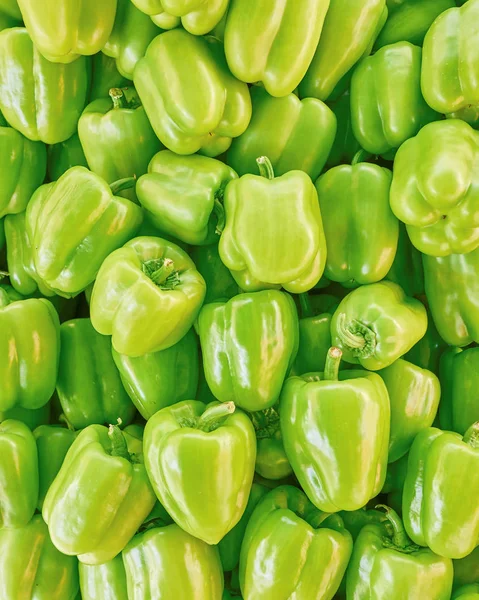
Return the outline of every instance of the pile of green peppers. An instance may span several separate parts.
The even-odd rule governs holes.
[[[0,529],[0,600],[479,600],[479,0],[0,0]]]

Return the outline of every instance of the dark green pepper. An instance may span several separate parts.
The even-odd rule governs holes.
[[[257,444],[255,471],[262,477],[269,480],[281,480],[291,475],[292,469],[285,452],[280,429],[280,419],[278,411],[275,407],[271,407],[262,411],[257,411],[249,415],[255,428]]]
[[[195,264],[197,269],[204,279],[206,284],[205,304],[220,300],[229,299],[238,294],[240,290],[227,267],[223,264],[219,255],[217,243],[206,246],[196,246],[191,249],[190,254]]]
[[[75,166],[80,166],[87,167],[88,165],[78,134],[76,132],[72,137],[62,142],[47,147],[47,172],[50,180],[55,181],[68,170]]]

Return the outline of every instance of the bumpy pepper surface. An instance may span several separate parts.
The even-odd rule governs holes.
[[[124,548],[154,506],[156,499],[143,464],[143,456],[139,453],[129,454],[126,438],[117,426],[104,427],[100,425],[91,425],[81,431],[69,450],[58,474],[47,492],[42,511],[43,516],[49,527],[50,535],[55,546],[63,553],[69,555],[79,555],[80,560],[88,564],[100,564],[112,559]]]
[[[246,291],[281,287],[293,293],[301,293],[309,290],[317,283],[323,274],[326,258],[326,245],[317,193],[309,176],[301,171],[291,171],[280,177],[275,178],[271,163],[267,157],[258,157],[257,162],[261,176],[247,174],[227,186],[224,201],[226,223],[219,242],[219,251],[222,261],[229,269],[240,287]]]
[[[198,151],[209,156],[216,156],[227,150],[233,137],[241,135],[248,126],[251,116],[251,101],[247,85],[234,78],[228,70],[221,42],[213,38],[196,37],[179,28],[157,36],[149,46],[145,56],[137,64],[134,74],[134,83],[152,126],[160,141],[168,148],[178,154],[192,154]]]
[[[466,432],[464,436],[453,432],[443,431],[432,427],[422,431],[416,437],[409,453],[408,466],[403,495],[403,515],[407,533],[416,544],[429,547],[432,551],[442,556],[452,558],[464,558],[477,546],[479,535],[479,512],[477,504],[477,496],[479,492],[479,481],[477,477],[479,462],[479,423],[475,423]],[[458,490],[467,490],[467,494],[459,494]]]
[[[240,407],[250,411],[262,410],[274,405],[277,401],[284,381],[295,359],[298,346],[298,319],[294,302],[288,294],[274,290],[268,290],[260,292],[238,295],[226,302],[216,302],[204,306],[199,315],[196,327],[200,338],[206,380],[215,397],[222,402],[232,401]]]
[[[255,433],[252,423],[242,411],[236,410],[233,402],[223,403],[213,402],[206,406],[200,401],[185,401],[161,410],[150,418],[145,428],[144,445],[146,468],[157,497],[176,523],[185,531],[209,544],[216,544],[237,524],[244,512],[253,480],[256,451]]]
[[[60,295],[68,297],[77,295],[93,282],[103,261],[110,253],[133,237],[140,227],[143,217],[141,208],[132,202],[114,194],[122,189],[120,185],[114,184],[110,187],[101,177],[83,167],[72,167],[58,181],[40,187],[35,193],[28,205],[26,215],[26,228],[32,247],[34,264],[38,275],[46,285]]]
[[[148,174],[142,176],[138,181],[136,189],[140,203],[149,214],[150,219],[160,232],[192,245],[206,245],[216,243],[219,239],[218,227],[224,227],[224,210],[222,204],[226,186],[238,176],[232,169],[218,160],[201,155],[180,156],[168,150],[164,150],[154,155],[148,167]]]
[[[287,600],[293,597],[299,600],[330,600],[337,590],[346,569],[352,550],[352,539],[339,517],[322,513],[313,506],[302,491],[291,486],[280,486],[263,497],[256,507],[248,523],[241,551],[240,566],[240,583],[245,600],[260,598],[267,600]]]
[[[281,430],[286,454],[303,489],[313,504],[321,510],[332,512],[343,510],[357,510],[378,494],[383,486],[386,474],[389,433],[390,411],[388,392],[383,381],[377,374],[358,370],[349,370],[338,373],[341,352],[334,347],[329,351],[324,374],[316,373],[287,379],[282,391],[280,401]]]
[[[112,345],[117,352],[135,357],[169,348],[178,342],[190,329],[198,314],[205,295],[205,283],[189,256],[177,245],[158,237],[137,237],[121,248],[110,254],[103,264],[94,285],[91,301],[91,314],[92,324],[99,333],[112,336]]]

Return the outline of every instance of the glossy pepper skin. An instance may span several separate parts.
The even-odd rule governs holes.
[[[409,236],[414,246],[424,254],[435,256],[447,256],[454,253],[468,253],[479,246],[479,198],[476,188],[479,171],[476,166],[479,149],[479,134],[466,123],[457,119],[449,119],[428,124],[414,137],[405,142],[398,151],[395,159],[390,201],[394,214],[406,224]]]
[[[326,246],[320,209],[316,190],[309,176],[301,171],[292,171],[276,179],[268,157],[259,157],[257,161],[261,176],[245,175],[227,186],[224,201],[226,223],[219,242],[219,252],[222,260],[242,289],[249,292],[269,288],[282,287],[292,293],[306,292],[314,286],[322,276],[326,259]]]
[[[87,161],[78,135],[76,132],[71,138],[57,144],[48,146],[47,151],[47,171],[50,181],[55,181],[68,170],[75,166],[79,166],[88,167]]]
[[[477,120],[479,107],[478,63],[478,51],[473,41],[476,35],[476,24],[479,17],[479,1],[471,0],[459,9],[455,7],[445,11],[434,21],[424,39],[422,77],[421,84],[424,97],[429,105],[435,110],[441,113],[450,114],[471,122]]]
[[[226,302],[217,302],[205,305],[200,312],[196,326],[200,339],[205,376],[208,384],[215,397],[222,402],[234,401],[236,405],[249,411],[262,410],[274,405],[277,401],[284,381],[295,359],[298,346],[298,321],[297,312],[292,298],[287,294],[274,290],[238,295]]]
[[[435,419],[441,394],[441,388],[439,380],[435,374],[419,367],[403,359],[398,359],[390,366],[377,372],[386,384],[390,401],[391,415],[391,420],[388,462],[394,462],[406,454],[411,446],[417,433],[422,430],[430,427]]]
[[[313,58],[323,27],[324,20],[330,4],[330,0],[307,0],[299,4],[293,0],[282,2],[267,2],[263,0],[252,5],[246,0],[231,0],[227,16],[224,38],[226,58],[232,74],[240,80],[249,83],[261,82],[271,96],[280,97],[288,95],[300,84]]]
[[[18,213],[24,211],[31,196],[37,187],[42,184],[46,173],[46,148],[42,142],[34,142],[28,139],[15,129],[6,126],[6,121],[0,124],[0,160],[3,169],[2,182],[0,188],[0,219],[6,215]]]
[[[478,310],[479,278],[479,249],[467,254],[452,254],[446,257],[439,257],[423,256],[426,295],[434,322],[441,337],[447,344],[461,347],[469,345],[472,341],[479,341],[479,314]]]
[[[451,600],[479,600],[479,584],[475,583],[470,585],[464,586],[454,591],[453,595],[451,596]]]
[[[448,558],[464,558],[476,547],[479,535],[479,516],[476,499],[479,488],[476,476],[479,459],[479,424],[475,423],[466,432],[464,436],[454,432],[443,431],[432,427],[421,432],[417,435],[409,453],[408,466],[403,495],[403,512],[406,531],[413,541],[422,546],[428,546],[433,552]],[[460,489],[467,490],[467,494],[457,494]]]
[[[158,231],[192,245],[207,245],[215,243],[219,240],[218,227],[224,225],[224,210],[222,205],[225,189],[229,182],[237,178],[235,171],[222,162],[213,158],[198,155],[182,156],[168,150],[163,150],[154,156],[148,166],[148,173],[138,180],[136,190],[140,203],[149,214],[151,222],[157,227]]]
[[[401,287],[393,282],[383,281],[378,283],[363,286],[349,293],[341,302],[333,316],[331,324],[332,343],[342,349],[344,360],[352,364],[360,364],[366,369],[374,371],[387,367],[407,352],[425,335],[427,328],[427,314],[424,305],[418,300],[406,296]]]
[[[374,54],[361,60],[354,71],[351,81],[351,117],[354,136],[365,150],[374,154],[385,154],[400,147],[402,143],[417,134],[424,125],[439,118],[438,114],[427,105],[422,95],[420,84],[422,49],[405,41],[400,41],[379,50]]]
[[[112,559],[125,547],[155,503],[155,497],[147,476],[142,455],[129,453],[125,436],[116,425],[108,428],[98,425],[91,425],[81,431],[69,450],[58,474],[47,492],[42,511],[43,517],[47,523],[53,543],[63,554],[78,555],[80,560],[88,564],[100,564]]]
[[[93,327],[89,318],[80,318],[65,322],[60,326],[61,342],[60,363],[56,388],[64,414],[68,422],[76,429],[81,429],[93,424],[116,424],[119,417],[123,425],[128,425],[133,419],[136,411],[123,385],[111,353],[111,342],[108,337],[100,335]]]
[[[0,503],[0,531],[10,528],[16,528],[25,526],[33,516],[37,502],[39,487],[39,477],[37,449],[33,435],[28,426],[19,421],[10,419],[0,423],[0,448],[2,459],[0,466],[0,484],[2,491]],[[3,571],[2,581],[7,573]],[[12,596],[3,596],[7,599]],[[0,592],[2,587],[0,582]]]
[[[240,583],[244,599],[287,600],[295,596],[299,600],[331,600],[338,588],[347,566],[352,550],[352,539],[340,518],[322,513],[313,506],[302,491],[292,486],[280,486],[263,497],[255,508],[247,527],[241,551],[240,566]]]
[[[38,600],[75,600],[78,590],[78,569],[76,557],[66,556],[59,552],[50,539],[47,526],[40,515],[35,515],[28,524],[16,529],[0,528],[0,569],[2,576],[0,583],[0,597],[7,599]]]
[[[428,598],[428,600],[449,600],[451,594],[453,573],[452,560],[435,555],[431,550],[415,546],[407,536],[402,522],[393,509],[386,508],[386,517],[389,522],[367,525],[361,531],[354,546],[351,560],[347,573],[347,598],[353,600],[378,600],[386,598]]]
[[[222,539],[217,546],[219,551],[220,556],[223,569],[226,572],[230,572],[237,568],[240,558],[241,546],[243,541],[246,528],[253,512],[258,503],[269,490],[264,486],[257,483],[253,483],[251,489],[247,505],[245,510],[240,520]]]
[[[228,70],[221,42],[213,38],[196,37],[179,28],[157,36],[149,46],[145,56],[137,64],[134,74],[134,83],[156,135],[167,148],[178,154],[192,154],[198,151],[209,156],[216,156],[227,150],[233,138],[242,134],[248,126],[251,116],[251,101],[247,85],[235,79]]]
[[[240,176],[247,173],[257,174],[256,159],[260,156],[267,155],[271,161],[275,173],[279,176],[293,170],[303,170],[313,179],[319,176],[326,162],[336,135],[336,118],[331,109],[319,100],[312,98],[301,100],[293,93],[277,98],[270,96],[263,87],[253,86],[251,93],[253,112],[250,124],[242,135],[234,140],[227,156],[227,161]]]
[[[386,276],[394,261],[398,240],[398,221],[389,207],[389,193],[392,177],[391,170],[373,164],[365,163],[356,164],[353,160],[353,165],[340,165],[329,170],[318,179],[315,184],[318,195],[328,251],[324,274],[329,280],[339,282],[348,287],[378,282]]]
[[[442,355],[440,362],[440,377],[442,389],[442,394],[439,417],[441,428],[445,430],[454,431],[463,435],[472,424],[479,420],[479,409],[477,401],[477,392],[479,381],[479,348],[471,348],[464,350],[455,347],[447,349]]]
[[[355,138],[352,130],[351,121],[350,96],[350,91],[349,89],[335,101],[329,104],[330,107],[336,117],[337,129],[333,145],[327,159],[326,166],[333,167],[344,163],[349,164],[360,149],[359,144]]]
[[[190,400],[162,409],[150,418],[145,428],[144,445],[146,469],[158,499],[178,525],[185,531],[209,544],[217,544],[239,521],[246,507],[253,479],[256,449],[255,433],[252,423],[244,413],[235,410],[233,402],[223,403],[213,402],[206,406],[202,402]]]
[[[199,370],[198,347],[196,335],[191,329],[180,341],[165,350],[136,357],[130,357],[112,350],[113,359],[119,371],[123,385],[131,400],[142,416],[146,421],[162,408],[184,400],[195,398],[198,385]]]
[[[68,0],[62,3],[61,11],[56,0],[42,0],[41,4],[34,0],[18,0],[24,22],[29,33],[35,45],[45,58],[54,63],[72,63],[81,55],[93,55],[103,49],[113,27],[117,5],[117,0],[103,0],[97,3],[93,3],[87,0]]]
[[[126,573],[128,600],[141,600],[148,598],[159,600],[165,598],[205,600],[221,600],[223,589],[223,573],[217,548],[213,547],[183,531],[177,524],[161,527],[156,527],[136,535],[123,552],[123,561]]]
[[[68,139],[75,133],[78,119],[85,105],[88,93],[90,64],[86,58],[82,57],[69,64],[53,64],[43,57],[35,46],[24,28],[11,28],[0,33],[0,109],[8,123],[29,139],[33,141],[42,141],[48,144],[54,144]]]
[[[119,73],[128,79],[132,80],[135,67],[137,63],[145,54],[148,46],[151,42],[161,31],[152,21],[149,17],[140,10],[129,0],[118,0],[117,8],[114,25],[109,38],[102,50],[106,55],[116,59],[116,63]]]
[[[293,471],[285,452],[280,427],[280,419],[278,410],[274,406],[262,411],[257,411],[249,415],[255,428],[257,444],[255,471],[263,478],[269,480],[280,480],[289,476]]]
[[[45,299],[28,299],[16,301],[10,301],[5,290],[0,289],[0,356],[0,410],[5,411],[17,406],[28,409],[36,409],[46,404],[54,392],[58,370],[60,347],[60,326],[58,314],[51,302]]]
[[[48,425],[44,424],[36,428],[33,432],[37,447],[38,458],[39,488],[37,509],[41,512],[46,495],[49,488],[59,471],[69,448],[72,444],[76,437],[76,432],[71,429],[56,425]]]
[[[123,563],[122,555],[118,555],[113,559],[105,563],[97,565],[89,565],[79,562],[79,572],[80,588],[82,596],[82,600],[129,600],[127,590],[125,567]]]
[[[377,39],[374,46],[375,50],[394,43],[402,41],[406,41],[421,47],[426,34],[431,25],[440,14],[446,10],[455,6],[454,0],[386,0],[388,11],[388,18]]]
[[[326,16],[322,33],[313,58],[306,74],[299,86],[300,97],[313,97],[324,101],[331,97],[337,85],[347,81],[344,78],[359,59],[370,54],[373,44],[387,17],[386,0],[365,0],[361,2],[354,0],[332,0]]]
[[[349,370],[338,373],[341,351],[333,347],[329,351],[324,372],[289,378],[283,388],[280,400],[281,429],[285,450],[294,472],[307,496],[316,507],[327,512],[336,512],[342,510],[356,510],[362,507],[382,489],[386,473],[389,433],[390,409],[387,389],[383,381],[377,374],[358,370]]]
[[[416,297],[424,294],[424,272],[423,268],[422,255],[412,244],[407,233],[405,225],[400,221],[399,230],[398,242],[394,260],[388,273],[385,278],[401,286],[407,296],[411,296]]]
[[[83,167],[72,167],[57,181],[40,187],[29,202],[26,214],[26,227],[32,246],[34,264],[38,275],[46,285],[58,294],[67,297],[77,296],[94,280],[103,261],[109,254],[134,236],[141,224],[143,216],[140,207],[126,199],[115,195],[116,190],[121,189],[114,185],[110,187],[100,176]]]
[[[190,255],[194,262],[198,271],[204,278],[206,286],[205,304],[221,300],[227,300],[241,292],[227,267],[223,264],[219,255],[217,243],[206,246],[196,246],[191,249]]]
[[[105,97],[94,101],[87,106],[81,116],[78,123],[78,132],[81,143],[88,165],[93,172],[100,176],[109,184],[121,179],[133,176],[137,178],[146,173],[149,162],[154,154],[162,147],[153,130],[142,106],[134,89],[111,88],[109,92],[109,98]],[[134,193],[132,189],[126,195],[134,199]]]
[[[158,237],[137,237],[118,250],[110,254],[104,262],[96,279],[91,300],[91,314],[92,324],[99,333],[112,336],[113,347],[117,352],[133,357],[166,349],[177,343],[190,329],[198,314],[205,295],[205,283],[189,256],[177,245]]]

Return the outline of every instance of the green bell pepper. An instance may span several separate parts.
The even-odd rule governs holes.
[[[476,299],[479,293],[479,249],[467,254],[452,254],[446,257],[439,257],[423,256],[426,294],[433,319],[440,336],[447,344],[461,347],[466,346],[475,341],[479,342],[479,313]]]
[[[479,70],[477,65],[479,55],[474,41],[477,35],[476,24],[479,17],[479,0],[471,0],[460,8],[451,8],[440,14],[429,29],[424,40],[421,80],[422,92],[427,103],[436,111],[472,122],[479,118],[479,86],[478,82]]]
[[[73,167],[78,166],[88,167],[88,164],[78,135],[76,132],[72,137],[60,143],[48,146],[47,151],[47,171],[50,181],[55,181],[68,170]]]
[[[217,548],[213,547],[183,531],[177,524],[161,527],[155,527],[135,536],[123,552],[123,562],[125,567],[127,583],[127,600],[159,600],[163,598],[206,600],[221,600],[223,589],[223,573]]]
[[[232,74],[240,80],[249,83],[261,82],[271,96],[280,97],[288,95],[295,90],[304,77],[314,55],[323,28],[323,24],[330,4],[330,0],[305,0],[299,4],[294,0],[286,0],[282,2],[260,2],[252,4],[247,0],[231,0],[226,22],[224,37],[226,58]]]
[[[453,347],[443,353],[440,360],[440,377],[442,392],[439,414],[441,428],[445,430],[454,431],[463,435],[474,422],[479,421],[479,409],[477,401],[477,393],[479,382],[479,348],[470,348],[463,351],[459,348]]]
[[[91,84],[89,96],[89,103],[100,98],[105,98],[108,94],[110,89],[115,88],[122,88],[132,86],[132,82],[121,75],[118,71],[115,59],[107,56],[102,52],[93,56],[92,63]]]
[[[473,584],[479,581],[479,545],[472,552],[462,559],[453,560],[454,574],[454,589],[467,585]]]
[[[363,286],[349,293],[341,302],[332,319],[331,326],[332,343],[343,351],[345,361],[354,364],[360,364],[366,369],[374,371],[387,367],[407,352],[425,335],[427,328],[427,315],[425,307],[419,300],[407,297],[399,285],[388,281],[383,281],[378,283]]]
[[[464,586],[454,591],[451,597],[451,600],[479,600],[479,583],[475,583],[470,585]]]
[[[46,404],[54,392],[58,371],[60,347],[60,326],[58,314],[52,304],[47,299],[28,299],[11,302],[5,290],[0,289],[0,356],[0,410],[5,411],[17,406],[28,409],[36,409]]]
[[[32,432],[24,423],[10,419],[0,423],[0,454],[2,458],[0,465],[0,486],[2,491],[0,503],[0,536],[3,529],[24,527],[33,516],[38,499],[39,487],[39,478],[37,449]],[[0,593],[6,572],[0,570],[2,574],[2,581],[0,587]]]
[[[395,462],[407,453],[411,446],[418,432],[432,426],[438,409],[441,392],[441,386],[436,375],[430,371],[421,368],[403,359],[399,359],[387,368],[377,371],[386,385],[389,394],[391,413],[391,420],[388,462]]]
[[[375,50],[397,42],[406,41],[419,46],[422,46],[426,34],[428,30],[437,17],[443,12],[448,9],[455,6],[454,0],[386,0],[388,11],[388,18],[378,37],[374,46]]]
[[[349,370],[338,373],[342,352],[333,346],[328,353],[324,374],[314,373],[288,379],[281,392],[280,405],[281,430],[286,453],[294,472],[307,496],[316,507],[323,511],[357,510],[378,494],[383,486],[386,474],[390,421],[390,410],[388,392],[382,379],[377,374],[362,370]]]
[[[403,495],[403,514],[407,533],[416,544],[429,547],[433,552],[448,558],[464,558],[476,547],[479,536],[479,513],[477,507],[477,499],[479,491],[477,474],[479,463],[479,423],[475,423],[466,432],[464,436],[454,432],[444,432],[434,427],[421,431],[416,437],[410,451],[406,478]],[[466,490],[467,494],[458,494],[458,490]]]
[[[113,359],[119,372],[124,387],[133,403],[146,421],[164,407],[173,405],[180,401],[195,398],[198,385],[199,371],[198,346],[194,331],[190,330],[178,343],[164,350],[135,357],[131,357],[119,353],[112,349]]]
[[[57,0],[18,0],[19,5],[25,25],[36,47],[45,58],[54,63],[72,63],[81,55],[93,55],[100,51],[105,45],[112,30],[117,9],[117,0],[104,0],[94,3],[87,0],[64,0],[60,9]]]
[[[407,471],[408,460],[409,456],[407,454],[393,463],[389,463],[388,466],[385,483],[381,491],[381,494],[387,494],[386,498],[387,504],[397,512],[402,514],[402,498]]]
[[[227,300],[241,292],[227,267],[222,262],[219,253],[217,244],[212,244],[207,246],[196,246],[191,249],[190,255],[194,262],[198,271],[204,278],[206,285],[206,293],[204,301],[205,304],[221,300]]]
[[[326,264],[324,274],[329,280],[339,282],[348,287],[377,282],[385,277],[393,264],[398,241],[398,221],[391,211],[389,204],[389,196],[392,174],[390,170],[373,164],[365,163],[357,164],[354,160],[352,165],[340,165],[329,170],[318,179],[315,184],[318,195],[326,240],[327,250]]]
[[[282,175],[292,170],[303,170],[313,179],[317,178],[323,169],[334,142],[337,128],[336,119],[332,110],[318,99],[308,98],[301,101],[292,93],[280,98],[271,97],[262,87],[253,86],[251,93],[253,112],[251,121],[245,132],[233,142],[227,156],[227,161],[240,176],[247,174],[256,174],[257,170],[256,158],[265,155],[269,157],[276,175]]]
[[[109,92],[109,98],[97,99],[86,107],[78,122],[78,133],[86,159],[91,170],[102,178],[109,184],[121,179],[133,176],[137,178],[146,173],[149,161],[162,146],[156,136],[134,89],[111,88]],[[132,199],[136,198],[134,189],[122,194]]]
[[[434,374],[439,375],[439,367],[441,355],[447,347],[446,342],[440,336],[428,309],[428,326],[425,336],[411,348],[411,350],[404,355],[404,359],[422,368],[433,372]]]
[[[196,37],[179,28],[157,36],[148,47],[146,54],[137,64],[134,75],[134,83],[152,126],[160,141],[169,149],[178,154],[192,154],[198,151],[209,156],[216,156],[226,151],[231,144],[232,138],[240,135],[247,129],[251,116],[251,101],[247,85],[235,79],[228,69],[221,42],[213,38]]]
[[[245,510],[253,479],[256,449],[254,428],[249,418],[242,411],[236,411],[233,402],[221,403],[215,402],[206,406],[201,402],[192,400],[178,403],[173,406],[162,409],[149,419],[145,428],[144,444],[146,469],[158,499],[178,525],[188,533],[210,544],[216,544],[237,524]]]
[[[156,499],[148,479],[141,454],[130,454],[125,437],[117,425],[111,425],[107,428],[100,425],[91,425],[81,431],[71,446],[57,476],[49,488],[43,506],[42,514],[49,527],[50,535],[55,546],[63,553],[69,555],[79,555],[80,560],[88,564],[99,564],[109,561],[122,551],[153,507]]]
[[[39,426],[48,424],[50,420],[51,407],[49,402],[38,409],[26,409],[16,405],[15,407],[6,411],[0,411],[0,423],[1,423],[9,419],[20,421],[26,425],[32,431]]]
[[[89,318],[80,318],[65,322],[60,326],[61,342],[60,363],[57,382],[57,391],[64,415],[69,423],[76,429],[81,429],[93,424],[116,424],[119,418],[123,425],[128,425],[134,418],[136,410],[122,384],[121,378],[111,353],[111,342],[108,337],[100,335],[93,327]]]
[[[326,166],[330,168],[343,163],[349,164],[360,149],[360,145],[354,136],[351,123],[350,94],[349,89],[338,99],[329,105],[331,109],[336,117],[337,126],[337,130],[334,142],[326,162]]]
[[[60,295],[67,297],[78,295],[94,280],[103,261],[110,253],[133,237],[140,226],[143,217],[141,207],[115,194],[122,190],[122,182],[117,182],[110,187],[101,177],[83,167],[72,167],[58,181],[42,186],[36,191],[28,205],[26,213],[26,229],[32,245],[33,261],[38,275],[45,285]],[[131,185],[134,181],[127,180],[124,185]]]
[[[347,598],[351,600],[375,600],[407,598],[426,598],[430,600],[450,600],[453,575],[452,560],[439,556],[430,550],[415,546],[408,537],[401,520],[392,509],[385,507],[387,523],[367,525],[362,529],[355,544],[347,573]]]
[[[347,87],[347,75],[355,64],[364,56],[369,55],[375,40],[386,21],[388,13],[385,0],[331,0],[331,4],[326,16],[322,33],[316,51],[305,76],[299,86],[300,97],[313,97],[325,101],[336,91],[343,91],[342,87]]]
[[[313,506],[302,491],[292,486],[281,486],[265,495],[257,505],[248,523],[241,551],[239,575],[242,593],[246,599],[260,598],[266,600],[288,600],[293,597],[327,600],[332,598],[338,589],[350,558],[353,544],[350,533],[344,527],[340,517],[322,513]]]
[[[386,520],[385,513],[375,509],[368,509],[365,507],[354,511],[340,511],[338,514],[343,521],[344,526],[350,533],[354,542],[355,542],[363,528],[367,525],[382,523]],[[345,584],[345,579],[342,580]]]
[[[94,285],[91,301],[91,314],[92,324],[99,333],[112,336],[113,348],[119,353],[134,357],[167,349],[180,341],[193,325],[204,299],[206,285],[189,256],[180,248],[172,243],[158,237],[139,237],[130,241],[122,248],[111,253],[103,263]]]
[[[43,182],[46,172],[46,149],[44,143],[31,141],[25,137],[17,130],[7,126],[3,122],[0,126],[0,161],[3,169],[2,182],[0,189],[0,219],[5,215],[18,213],[24,211],[32,194]]]
[[[73,430],[57,425],[41,425],[32,432],[36,442],[38,457],[39,489],[37,509],[41,512],[47,491],[60,470],[68,450],[74,441],[76,434]]]
[[[479,198],[475,183],[479,175],[479,170],[475,167],[479,153],[479,134],[466,123],[455,118],[431,123],[422,128],[418,135],[403,144],[396,155],[390,199],[391,207],[395,215],[406,224],[409,236],[414,246],[424,254],[443,257],[455,253],[468,253],[479,246],[479,211],[475,208]]]
[[[155,24],[163,29],[172,29],[180,25],[191,34],[201,36],[213,30],[222,19],[228,7],[229,0],[132,0],[133,4],[140,10],[149,15]]]
[[[24,28],[11,28],[0,33],[0,109],[8,123],[29,139],[33,141],[42,141],[48,144],[54,144],[68,139],[75,133],[78,119],[85,105],[89,88],[90,70],[90,63],[84,56],[69,64],[59,64],[51,63],[41,55]],[[43,11],[43,4],[36,4]]]
[[[217,302],[203,306],[196,325],[200,340],[206,380],[215,397],[222,402],[233,401],[236,405],[249,411],[262,410],[274,405],[278,400],[283,382],[295,359],[298,346],[298,321],[297,312],[292,298],[287,294],[274,290],[238,295],[226,302]]]
[[[120,74],[132,81],[135,67],[137,63],[145,54],[148,46],[151,42],[161,31],[152,21],[149,17],[140,10],[129,0],[118,0],[118,4],[113,28],[110,36],[102,49],[103,53],[116,59],[116,65]]]
[[[17,0],[2,0],[0,3],[0,31],[4,29],[21,26],[22,21],[22,17],[21,13]]]
[[[351,81],[351,115],[353,134],[363,149],[374,154],[386,154],[399,148],[403,142],[416,135],[424,125],[439,118],[438,114],[427,105],[422,95],[420,83],[422,49],[405,41],[400,41],[377,51],[374,55],[364,58],[355,68]]]
[[[255,471],[262,477],[269,480],[280,480],[285,478],[292,474],[292,468],[286,455],[282,439],[280,427],[280,419],[278,409],[271,407],[267,409],[249,414],[255,429],[257,445]]]
[[[218,548],[224,572],[230,572],[237,568],[240,558],[241,547],[249,520],[255,508],[260,500],[269,490],[264,486],[257,483],[253,483],[251,489],[247,505],[245,510],[240,520],[222,539],[218,544]]]
[[[237,174],[230,167],[216,159],[198,155],[180,156],[168,150],[164,150],[155,154],[148,167],[148,174],[139,177],[136,189],[140,203],[148,213],[152,222],[161,234],[166,234],[192,245],[207,245],[217,242],[219,238],[217,230],[224,226],[224,210],[222,205],[225,189],[229,182],[237,178]]]
[[[401,222],[399,224],[399,233],[397,249],[393,263],[385,278],[401,286],[407,296],[418,296],[424,294],[424,274],[421,253],[412,245],[407,233],[405,225]]]
[[[301,293],[309,290],[319,281],[323,273],[326,259],[326,245],[317,193],[309,176],[301,171],[291,171],[280,177],[275,178],[271,163],[266,156],[256,159],[261,176],[247,174],[228,184],[224,198],[226,223],[219,242],[220,257],[242,289],[250,292],[268,288],[282,287],[293,293]]]
[[[122,555],[118,555],[113,559],[105,563],[97,565],[89,565],[79,562],[79,572],[80,588],[82,596],[82,600],[129,600],[127,589],[126,575]]]
[[[50,538],[47,526],[40,515],[35,515],[29,523],[19,528],[11,529],[4,528],[0,530],[0,571],[2,575],[2,580],[0,584],[0,592],[3,598],[11,600],[76,600],[78,589],[78,562],[75,557],[65,556],[54,546]]]

